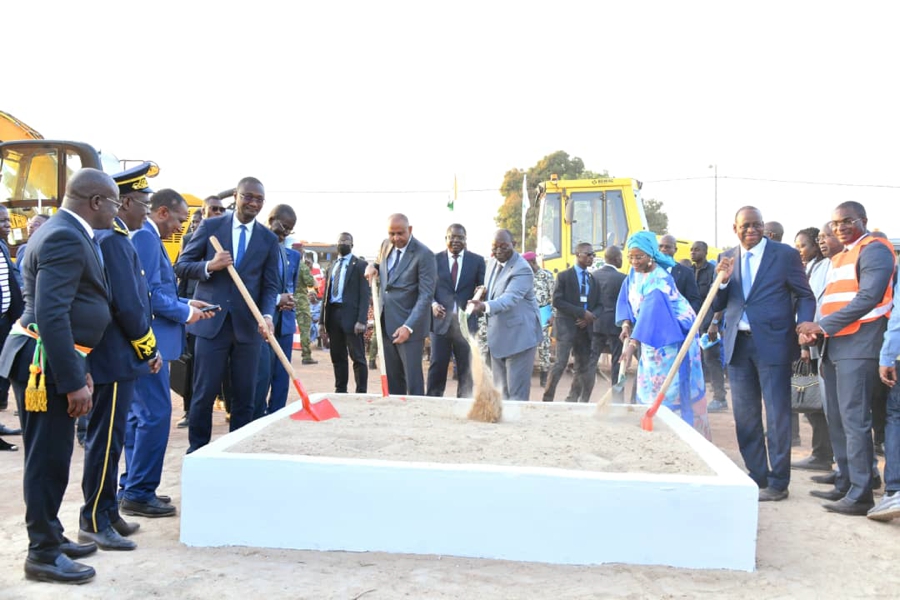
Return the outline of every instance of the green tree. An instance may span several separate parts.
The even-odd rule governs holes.
[[[647,220],[649,230],[659,235],[663,235],[668,234],[668,216],[663,210],[663,202],[652,199],[643,200],[644,209]]]
[[[549,180],[551,174],[557,174],[560,179],[579,179],[609,177],[606,171],[599,173],[585,169],[583,160],[577,157],[570,157],[565,151],[558,151],[544,157],[528,170],[512,169],[505,173],[500,191],[505,198],[494,220],[498,227],[511,230],[519,252],[536,249],[536,231],[539,211],[536,203],[538,183]],[[526,237],[525,248],[518,248],[522,238],[522,182],[525,174],[527,177],[530,206],[526,215]]]

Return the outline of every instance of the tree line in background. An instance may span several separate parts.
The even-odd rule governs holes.
[[[533,167],[526,170],[514,169],[507,171],[504,175],[500,190],[505,199],[494,220],[498,227],[509,229],[517,243],[522,237],[522,191],[523,177],[527,175],[529,202],[525,223],[526,233],[525,247],[520,252],[536,249],[536,242],[539,207],[537,203],[537,185],[542,182],[549,181],[551,174],[556,174],[562,180],[606,178],[610,177],[607,171],[593,171],[585,168],[583,160],[577,157],[570,157],[568,153],[560,150],[541,158]],[[643,202],[645,212],[650,230],[660,235],[667,234],[668,217],[663,210],[663,202],[652,199]]]

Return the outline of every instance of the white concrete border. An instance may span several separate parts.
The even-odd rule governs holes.
[[[670,411],[662,407],[654,421],[670,428],[695,450],[717,475],[711,476],[604,473],[547,468],[428,463],[227,452],[230,447],[301,408],[299,402],[218,439],[183,460],[181,542],[194,546],[236,545],[280,548],[433,554],[566,564],[632,563],[691,568],[753,570],[755,566],[758,488],[731,460]],[[541,409],[595,412],[595,405],[541,404]],[[408,399],[452,403],[454,412],[466,410],[470,401],[412,397]],[[505,402],[504,418],[515,418],[521,403]],[[328,394],[340,411],[340,395]],[[633,411],[636,421],[643,412]],[[627,410],[623,404],[611,410]]]

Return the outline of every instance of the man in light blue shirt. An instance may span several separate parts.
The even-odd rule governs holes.
[[[893,310],[885,333],[879,360],[879,373],[881,381],[891,389],[887,402],[887,413],[884,444],[885,452],[885,468],[884,472],[885,494],[881,499],[867,514],[868,518],[881,521],[887,521],[900,516],[900,386],[897,386],[897,374],[900,369],[900,319],[900,295],[900,281],[895,284]]]

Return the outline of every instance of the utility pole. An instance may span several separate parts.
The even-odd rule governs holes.
[[[717,164],[713,164],[708,167],[714,169],[714,246],[718,249],[718,215],[717,186]]]

